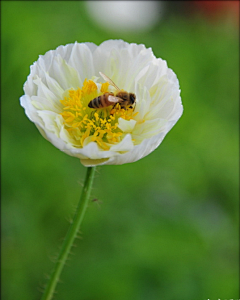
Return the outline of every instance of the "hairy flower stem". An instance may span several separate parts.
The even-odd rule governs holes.
[[[64,265],[66,261],[74,241],[78,233],[87,207],[90,195],[96,167],[88,167],[85,180],[84,185],[79,203],[74,216],[73,221],[70,226],[62,246],[56,263],[46,288],[42,296],[41,300],[51,300],[54,294],[54,292]]]

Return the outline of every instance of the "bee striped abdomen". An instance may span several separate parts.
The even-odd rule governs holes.
[[[96,98],[95,98],[91,101],[89,102],[88,106],[91,108],[98,108],[102,107],[101,102],[101,96],[100,96]]]
[[[113,96],[115,94],[111,93],[106,93],[102,95],[95,98],[89,102],[88,107],[98,109],[96,108],[101,108],[106,107],[112,105],[112,103],[108,101],[108,97],[109,95]]]

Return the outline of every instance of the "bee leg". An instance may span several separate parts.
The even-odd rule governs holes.
[[[111,113],[112,111],[115,107],[117,103],[115,103],[112,108],[110,112],[110,115],[113,115],[113,113]]]
[[[135,110],[136,104],[135,102],[134,108],[132,105],[131,108],[133,108],[133,112]]]
[[[126,106],[122,105],[121,104],[121,109],[127,110],[126,109],[128,108]]]

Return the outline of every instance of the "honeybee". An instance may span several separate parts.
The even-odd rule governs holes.
[[[136,100],[136,95],[133,93],[129,93],[123,90],[120,90],[114,82],[108,77],[104,74],[100,72],[99,73],[105,81],[109,82],[109,84],[113,86],[117,91],[115,94],[111,92],[107,92],[102,95],[95,98],[89,102],[88,107],[97,109],[100,108],[107,107],[113,105],[113,109],[119,102],[121,108],[126,108],[129,106],[131,109]]]

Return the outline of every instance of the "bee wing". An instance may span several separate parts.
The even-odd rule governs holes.
[[[108,101],[112,103],[119,103],[123,101],[123,99],[122,98],[109,95],[108,97]]]
[[[109,82],[109,84],[116,88],[116,89],[120,91],[120,90],[114,82],[107,76],[101,72],[99,72],[99,73],[105,81]]]

